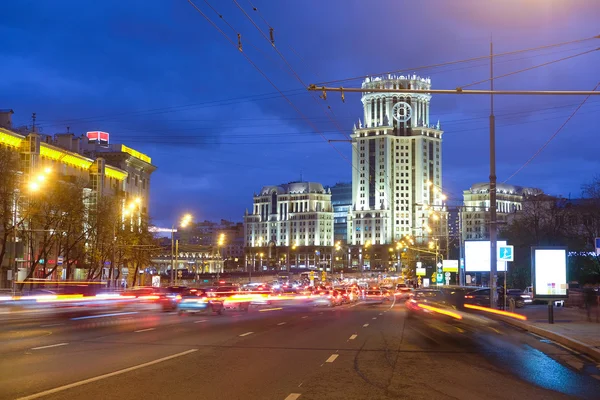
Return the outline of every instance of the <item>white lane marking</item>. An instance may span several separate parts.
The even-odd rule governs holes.
[[[382,314],[384,313],[379,313],[380,316],[384,315]]]
[[[52,324],[42,325],[39,327],[48,327],[61,326],[66,324],[63,323],[58,323],[56,324]]]
[[[157,328],[146,328],[148,329],[143,329],[134,331],[134,333],[139,333],[143,332],[152,331],[156,329]]]
[[[301,395],[302,394],[295,393],[291,393],[284,399],[287,400],[297,400]]]
[[[326,361],[327,363],[331,363],[335,361],[339,356],[339,354],[332,354]]]
[[[56,344],[44,346],[36,347],[30,349],[32,350],[38,350],[57,347],[68,345],[68,343],[59,343],[57,344]]]
[[[355,337],[359,336],[356,334],[354,334],[350,336],[349,340],[353,340],[357,338]]]
[[[367,327],[370,325],[367,323],[363,325],[363,327]]]
[[[281,322],[276,325],[280,326],[286,324],[286,322]]]
[[[247,336],[252,334],[255,332],[247,332],[243,334],[238,335],[241,337]]]
[[[371,318],[374,320],[375,320],[378,318],[376,317]]]
[[[209,320],[197,320],[199,321],[194,321],[194,323],[199,323],[206,322]]]
[[[300,387],[303,385],[303,382],[302,382],[297,386]]]
[[[138,312],[124,312],[120,313],[114,313],[97,315],[85,316],[83,317],[71,318],[71,320],[83,320],[88,319],[99,318],[115,316],[125,315],[138,314]]]
[[[120,370],[102,375],[76,382],[27,396],[16,399],[18,400],[31,400],[35,399],[83,385],[132,371],[156,364],[192,353],[198,351],[198,349],[192,349],[169,356]]]
[[[308,318],[308,316],[303,316],[302,319]]]

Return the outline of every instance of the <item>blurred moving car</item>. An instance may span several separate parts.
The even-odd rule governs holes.
[[[342,304],[342,296],[338,291],[334,290],[319,290],[313,292],[311,298],[314,306],[320,306],[333,307]]]
[[[190,291],[198,290],[196,289],[191,289],[186,286],[170,286],[165,288],[155,288],[157,289],[156,293],[159,297],[158,302],[161,306],[163,311],[173,311],[177,309],[177,305],[182,298],[182,295],[186,294]]]
[[[213,312],[220,315],[223,311],[224,306],[222,300],[215,296],[209,296],[207,291],[200,289],[187,292],[181,295],[181,299],[177,304],[176,308],[178,315],[182,315],[186,313],[208,313]]]
[[[382,290],[378,289],[367,289],[364,296],[364,300],[366,304],[382,304],[386,298]]]
[[[409,300],[407,300],[405,304],[407,312],[407,317],[411,319],[416,318],[425,323],[446,323],[465,330],[473,331],[488,327],[497,325],[498,322],[477,314],[466,312],[465,307],[465,295],[473,290],[473,288],[449,287],[450,288],[432,289],[415,289]]]

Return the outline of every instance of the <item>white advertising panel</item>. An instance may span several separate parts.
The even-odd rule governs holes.
[[[564,298],[568,297],[567,267],[567,249],[563,248],[532,248],[532,274],[534,281],[534,298]]]
[[[470,272],[490,272],[490,241],[465,241],[465,271]],[[506,262],[497,259],[497,271],[506,271]],[[497,241],[497,246],[506,246],[506,241]]]

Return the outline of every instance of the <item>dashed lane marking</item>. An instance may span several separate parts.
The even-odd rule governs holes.
[[[339,356],[339,354],[332,354],[326,361],[326,363],[333,363]]]
[[[295,393],[291,393],[284,399],[287,400],[297,400],[301,395],[302,394]]]
[[[308,316],[303,316],[302,319],[304,319],[308,318]]]
[[[378,318],[376,317],[371,318],[374,320],[375,320]]]
[[[206,320],[202,320],[194,321],[194,323],[201,323],[209,321],[205,319]]]
[[[134,333],[139,333],[151,331],[155,330],[157,328],[146,328],[148,329],[143,329],[134,331]]]
[[[57,344],[56,344],[44,346],[36,347],[30,349],[32,350],[38,350],[57,347],[68,345],[68,343],[59,343]]]
[[[255,332],[247,332],[242,334],[238,335],[241,337],[242,337],[250,335],[254,333]]]
[[[350,336],[349,340],[353,340],[357,338],[355,337],[359,336],[356,334],[354,334]]]
[[[281,322],[276,325],[280,326],[286,324],[286,322]]]
[[[367,327],[370,325],[367,323],[363,325],[363,327]]]

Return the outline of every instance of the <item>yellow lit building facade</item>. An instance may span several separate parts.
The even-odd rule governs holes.
[[[16,132],[10,128],[10,114],[0,111],[0,146],[19,154],[19,164],[17,169],[21,175],[21,182],[28,182],[31,176],[41,171],[51,169],[54,179],[69,182],[86,181],[86,207],[93,207],[102,196],[118,196],[124,206],[134,200],[138,206],[135,211],[140,216],[148,213],[150,176],[157,169],[151,162],[150,157],[124,145],[108,144],[108,133],[105,140],[91,138],[89,133],[78,137],[71,133],[49,136],[34,132],[26,134]],[[12,286],[13,268],[10,257],[5,257],[0,269],[0,288]],[[7,254],[12,252],[12,243],[7,243]],[[27,272],[19,270],[18,277]],[[50,265],[57,260],[47,260]],[[134,214],[132,220],[138,219]],[[13,210],[18,214],[19,210]]]

